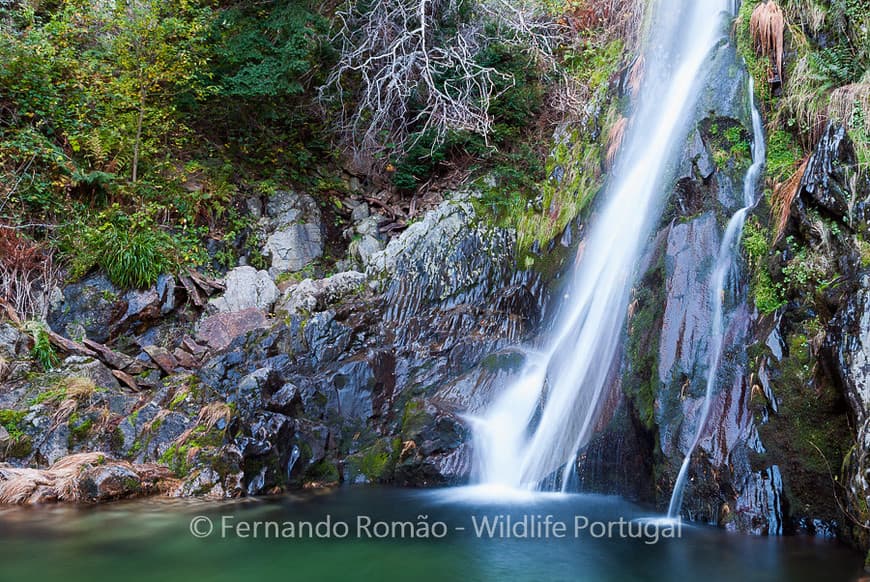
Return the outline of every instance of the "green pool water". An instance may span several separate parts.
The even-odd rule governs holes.
[[[491,580],[495,581],[584,580],[818,581],[855,580],[862,574],[862,556],[837,543],[804,537],[776,538],[749,537],[705,526],[645,526],[646,522],[630,522],[650,513],[615,497],[581,495],[532,497],[504,503],[479,495],[468,497],[456,493],[374,488],[348,488],[325,492],[223,503],[151,499],[90,508],[8,508],[0,510],[0,580],[68,581],[315,580]],[[477,532],[484,523],[505,525],[510,518],[515,528]],[[504,537],[497,534],[521,534],[524,519],[527,537]],[[386,532],[406,538],[378,537]],[[565,525],[560,538],[557,523]],[[610,538],[602,528],[610,524]]]

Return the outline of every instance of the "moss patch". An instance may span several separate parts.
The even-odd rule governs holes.
[[[832,380],[828,378],[811,348],[806,334],[795,332],[787,338],[787,355],[775,366],[771,380],[778,404],[778,412],[770,417],[770,422],[759,427],[759,434],[768,452],[752,463],[760,468],[772,461],[780,465],[784,479],[784,488],[789,501],[790,512],[793,517],[809,516],[838,521],[842,518],[832,488],[832,479],[843,480],[838,472],[854,439],[848,424],[848,405]],[[818,324],[813,320],[800,323],[799,327],[811,331]]]
[[[628,366],[624,375],[623,388],[624,392],[631,400],[635,408],[637,416],[648,430],[655,426],[655,398],[661,383],[659,378],[658,359],[663,313],[662,306],[665,300],[665,254],[660,251],[657,263],[646,273],[634,290],[632,305],[634,312],[628,323],[628,341],[627,350]]]
[[[401,446],[401,441],[397,439],[379,439],[372,445],[347,458],[348,465],[354,473],[364,475],[370,482],[387,482],[392,475]]]
[[[9,433],[10,439],[6,446],[5,455],[9,458],[19,458],[24,457],[32,452],[32,438],[24,432],[24,418],[28,412],[24,411],[18,411],[10,409],[0,409],[0,424]]]

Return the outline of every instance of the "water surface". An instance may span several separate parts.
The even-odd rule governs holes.
[[[585,531],[576,536],[572,528],[578,515],[592,522],[626,521],[650,515],[647,511],[615,497],[550,494],[490,503],[484,490],[471,495],[457,489],[438,492],[376,488],[348,488],[331,491],[222,503],[152,499],[82,509],[58,507],[0,509],[0,580],[132,581],[247,580],[479,580],[483,581],[536,580],[673,580],[818,581],[854,580],[861,575],[862,557],[839,544],[805,537],[775,538],[750,537],[704,526],[683,526],[680,539],[616,539],[597,539]],[[333,524],[342,521],[350,525],[351,533],[346,539],[240,538],[231,527],[224,538],[220,532],[222,519],[230,524],[322,522],[328,517]],[[565,539],[493,539],[476,537],[473,520],[499,517],[552,519],[570,525]],[[354,530],[360,515],[375,522],[445,523],[448,534],[441,539],[359,539]],[[211,535],[200,540],[189,533],[192,518],[205,515],[215,527]]]

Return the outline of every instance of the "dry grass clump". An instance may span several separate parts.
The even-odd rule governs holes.
[[[23,468],[0,467],[0,504],[32,504],[50,502],[67,502],[78,503],[104,500],[136,493],[160,492],[162,483],[169,480],[169,470],[155,465],[133,465],[129,462],[108,458],[104,453],[92,452],[70,455],[59,460],[48,469],[43,470]],[[141,481],[140,487],[102,491],[96,499],[92,498],[89,487],[82,487],[82,483],[104,468],[124,469],[136,473]]]
[[[187,442],[194,432],[207,432],[211,430],[221,421],[228,423],[232,416],[233,412],[231,407],[227,404],[221,401],[217,401],[208,404],[202,408],[194,425],[179,436],[174,443],[176,445],[182,445]]]
[[[610,129],[607,141],[605,157],[605,166],[608,171],[612,168],[625,136],[626,129],[628,125],[628,120],[625,116],[620,116]]]
[[[805,150],[811,150],[822,136],[828,120],[827,89],[828,80],[819,72],[814,64],[810,55],[804,55],[798,59],[792,69],[786,84],[775,123],[781,127],[786,126],[788,120],[792,119],[797,122],[801,144]]]
[[[70,377],[62,380],[58,388],[56,400],[60,401],[58,407],[53,416],[54,425],[58,425],[66,421],[79,407],[82,404],[89,400],[96,389],[96,385],[90,378],[80,377]]]
[[[20,318],[43,320],[47,314],[49,302],[48,297],[59,278],[59,268],[54,264],[52,253],[43,245],[38,244],[21,235],[14,227],[0,222],[0,300],[5,300]]]
[[[774,244],[779,241],[789,220],[791,207],[798,191],[809,160],[809,156],[807,156],[793,175],[784,182],[775,186],[771,200],[771,216],[776,219],[774,239]]]
[[[784,48],[785,17],[779,6],[773,0],[769,0],[760,4],[753,10],[750,20],[750,33],[755,44],[757,54],[768,57],[770,61],[770,67],[769,82],[774,83],[782,81],[782,67]]]
[[[850,123],[855,112],[859,109],[866,114],[870,113],[870,81],[845,85],[834,90],[831,94],[829,101],[828,112],[830,117],[836,119],[842,123],[846,124]]]

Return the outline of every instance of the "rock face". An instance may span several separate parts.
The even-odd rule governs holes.
[[[225,293],[209,303],[218,312],[196,319],[184,314],[185,326],[148,329],[127,345],[136,358],[90,343],[115,370],[88,356],[68,357],[47,377],[19,379],[12,389],[0,391],[0,408],[16,411],[3,417],[1,460],[19,466],[50,467],[68,455],[88,450],[137,463],[162,463],[182,479],[170,494],[218,498],[261,494],[302,484],[380,482],[427,486],[466,480],[470,461],[467,426],[457,416],[467,405],[481,406],[504,373],[490,371],[501,366],[490,354],[527,339],[540,322],[547,291],[537,274],[516,270],[513,233],[481,224],[467,193],[432,210],[383,249],[372,250],[368,272],[345,271],[321,280],[307,279],[288,287],[279,299],[269,274],[245,266],[228,273]],[[97,500],[126,496],[134,490],[130,466],[94,471],[82,497]],[[280,229],[294,220],[307,221],[314,213],[303,197],[288,194],[274,198],[263,222]],[[121,315],[149,310],[158,313],[173,299],[156,288],[115,302]],[[16,329],[2,335],[12,365],[21,357]],[[361,211],[357,215],[374,239],[380,219]],[[189,298],[194,285],[207,285],[193,276],[182,282]],[[29,490],[19,500],[56,495]],[[107,301],[105,322],[118,321]],[[264,312],[275,302],[275,318]],[[140,370],[121,374],[120,367]],[[104,299],[103,291],[89,297]]]
[[[305,281],[289,288],[276,308],[284,319],[258,334],[251,334],[205,364],[199,374],[200,382],[238,409],[238,419],[231,423],[231,447],[239,452],[243,476],[241,486],[247,493],[261,493],[279,485],[312,481],[389,481],[418,485],[452,482],[466,478],[468,470],[467,429],[454,415],[458,410],[435,389],[448,384],[466,387],[452,390],[467,399],[478,385],[457,380],[474,370],[487,353],[522,339],[540,320],[539,297],[543,287],[529,274],[516,274],[513,262],[513,240],[509,232],[474,226],[474,207],[466,200],[446,202],[398,237],[374,261],[369,276],[386,289],[383,295],[371,295],[362,273],[347,272],[319,281]]]
[[[780,467],[771,459],[762,459],[766,450],[758,431],[767,418],[758,414],[753,376],[745,347],[755,342],[756,324],[741,263],[732,267],[733,274],[723,294],[722,360],[714,373],[708,423],[700,426],[707,394],[712,348],[714,290],[710,288],[712,271],[718,257],[723,227],[733,212],[743,206],[742,178],[751,160],[728,154],[736,146],[723,136],[749,135],[749,119],[744,97],[747,85],[730,72],[738,69],[732,46],[722,45],[714,58],[711,74],[716,89],[703,95],[679,163],[660,229],[650,244],[632,300],[619,386],[606,404],[600,432],[581,453],[577,466],[581,485],[586,490],[623,494],[667,508],[680,467],[699,429],[702,435],[689,465],[689,477],[683,500],[682,514],[692,519],[759,534],[783,534],[786,509]]]
[[[366,283],[366,276],[362,273],[351,271],[346,271],[324,279],[315,281],[310,279],[306,279],[299,283],[288,288],[276,306],[276,311],[292,315],[308,314],[323,310],[344,298],[358,291]]]
[[[235,312],[221,313],[207,317],[200,322],[196,337],[198,341],[216,350],[224,349],[235,339],[255,330],[267,327],[267,317],[261,310],[254,308],[250,308]]]
[[[235,312],[253,308],[269,312],[279,296],[279,290],[269,275],[266,271],[260,271],[248,266],[242,266],[231,270],[227,275],[225,280],[226,290],[224,295],[214,298],[209,302],[218,312]]]
[[[800,184],[801,197],[817,208],[838,217],[848,217],[852,227],[866,235],[870,227],[868,209],[869,199],[862,197],[853,199],[853,187],[850,183],[855,171],[857,160],[854,148],[843,126],[836,123],[830,122],[808,162]]]
[[[266,216],[262,221],[269,234],[262,251],[264,255],[271,258],[269,273],[273,278],[283,273],[299,271],[323,254],[323,239],[321,223],[321,214],[316,202],[307,194],[284,191],[279,191],[272,195],[266,205]]]

